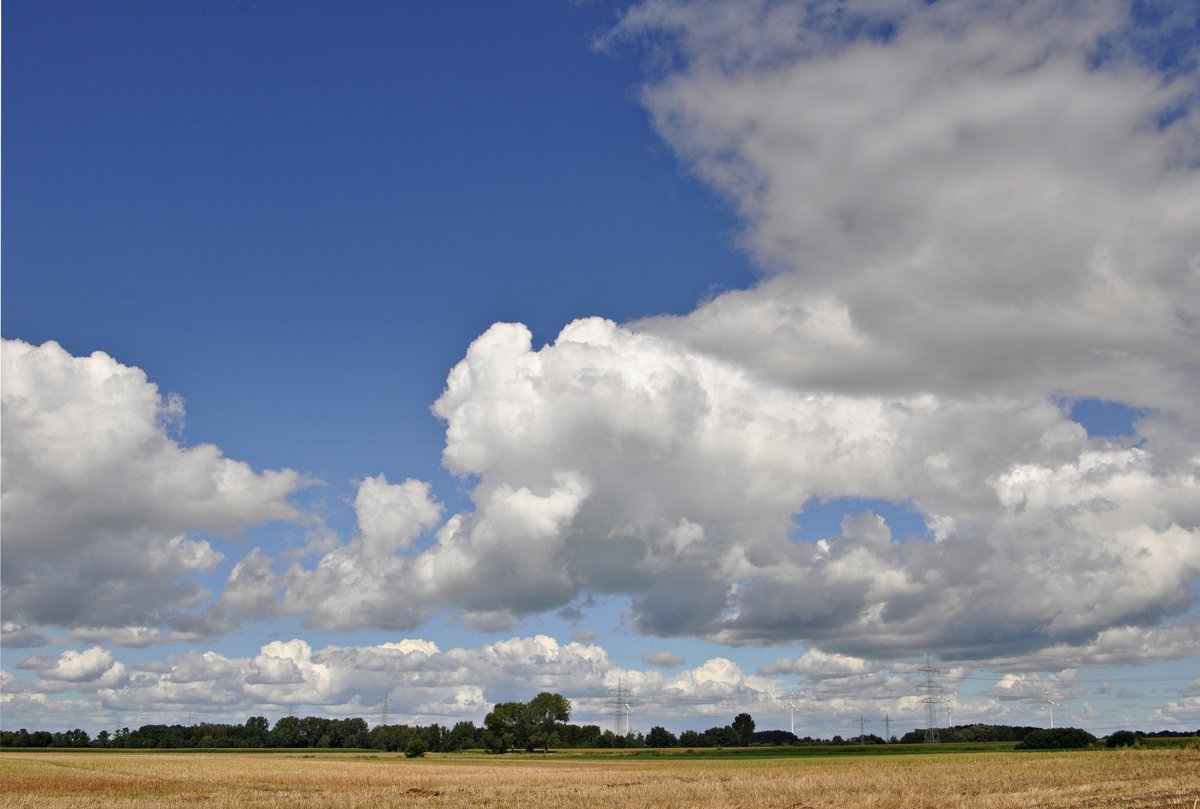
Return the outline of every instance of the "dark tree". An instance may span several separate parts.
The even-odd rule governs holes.
[[[1021,750],[1085,748],[1098,741],[1093,735],[1081,729],[1075,728],[1057,728],[1053,729],[1039,729],[1027,735],[1015,748]]]
[[[460,721],[449,731],[445,735],[443,739],[443,748],[448,751],[457,751],[478,746],[478,730],[472,721]]]
[[[703,746],[710,747],[727,747],[738,746],[741,740],[739,735],[732,726],[712,727],[703,732]]]
[[[655,726],[648,733],[645,740],[648,747],[655,748],[663,748],[676,746],[677,742],[675,735],[660,726]]]
[[[758,731],[753,734],[751,741],[754,744],[766,744],[777,745],[794,744],[800,740],[790,731],[776,730],[769,730],[767,731]]]
[[[740,713],[734,719],[731,727],[737,736],[738,742],[741,746],[749,746],[755,729],[755,723],[751,716],[747,713]]]
[[[1133,746],[1137,743],[1138,739],[1137,735],[1133,732],[1128,730],[1119,730],[1108,736],[1106,740],[1106,747],[1110,748],[1123,747],[1129,747]]]

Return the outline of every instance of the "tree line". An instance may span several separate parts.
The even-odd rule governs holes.
[[[389,724],[369,728],[364,718],[282,717],[272,726],[264,716],[252,716],[242,724],[202,723],[191,725],[148,724],[135,729],[100,730],[94,738],[81,728],[59,732],[18,730],[0,732],[0,747],[122,748],[143,749],[215,748],[340,748],[373,749],[419,756],[427,752],[452,752],[479,748],[495,752],[548,750],[552,748],[708,748],[759,745],[921,743],[924,739],[923,728],[886,740],[876,735],[825,738],[800,737],[783,730],[758,731],[749,713],[739,713],[730,724],[700,731],[686,730],[677,735],[658,725],[646,733],[631,733],[620,736],[595,724],[570,724],[571,702],[558,693],[543,692],[528,702],[496,703],[480,725],[464,720],[452,726]],[[1030,741],[1030,747],[1044,742],[1038,727],[975,724],[939,729],[942,742]],[[1126,733],[1137,737],[1188,736],[1191,732]]]

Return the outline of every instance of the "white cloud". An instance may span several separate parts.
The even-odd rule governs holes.
[[[1050,700],[1059,701],[1085,694],[1087,690],[1077,682],[1077,674],[1072,668],[1058,674],[1049,676],[1018,674],[1003,674],[995,684],[983,693],[1003,700],[1022,700],[1040,702]]]
[[[840,36],[816,13],[797,4],[743,4],[716,17],[706,3],[649,3],[634,10],[618,30],[630,35],[668,33],[678,46],[680,63],[645,88],[645,102],[663,136],[698,174],[731,199],[746,220],[745,246],[777,275],[755,289],[720,296],[689,316],[644,324],[792,385],[850,392],[1030,393],[1060,391],[1179,410],[1193,397],[1196,382],[1186,370],[1194,350],[1200,238],[1192,224],[1200,215],[1194,159],[1200,148],[1188,114],[1163,130],[1155,126],[1161,112],[1185,99],[1191,83],[1164,83],[1160,75],[1125,61],[1092,69],[1100,36],[1119,42],[1124,15],[1119,4],[1025,3],[1020,11],[968,2],[925,4],[858,3],[842,15],[888,21],[895,34],[886,40]]]
[[[441,509],[430,497],[430,488],[428,484],[410,479],[399,485],[389,484],[383,474],[364,479],[359,486],[355,502],[355,509],[365,556],[374,558],[388,555],[407,548],[425,527],[435,524],[439,518]]]
[[[490,631],[509,629],[523,616],[568,606],[597,593],[628,593],[637,628],[658,635],[698,635],[729,643],[806,640],[812,654],[889,657],[926,649],[961,658],[1021,657],[1049,647],[1085,650],[1103,631],[1151,626],[1191,608],[1189,584],[1200,570],[1196,470],[1161,469],[1152,451],[1088,438],[1052,398],[965,400],[928,394],[884,397],[805,392],[767,383],[727,361],[702,354],[672,340],[591,318],[568,325],[555,343],[534,351],[527,328],[497,324],[473,344],[434,409],[447,423],[446,463],[456,473],[477,478],[472,511],[451,516],[428,545],[411,544],[418,531],[432,527],[437,510],[423,484],[404,484],[412,495],[380,504],[370,518],[402,521],[407,539],[382,554],[361,537],[326,554],[313,570],[296,566],[286,575],[287,605],[323,628],[416,627],[438,607],[456,608],[467,625]],[[792,539],[793,517],[812,502],[866,496],[913,504],[934,532],[937,542],[898,539],[884,518],[869,511],[847,515],[839,533],[812,544]],[[253,592],[272,593],[281,581],[265,572]]]
[[[141,626],[130,626],[117,628],[97,627],[83,627],[72,630],[71,635],[75,640],[90,642],[106,642],[128,647],[139,648],[181,640],[196,640],[198,636],[188,633],[165,633],[157,628]]]
[[[734,661],[718,656],[676,673],[617,666],[603,647],[538,636],[517,636],[480,646],[444,649],[427,639],[407,638],[371,645],[314,647],[301,638],[264,644],[256,654],[239,657],[199,649],[126,668],[114,655],[97,647],[29,658],[19,666],[35,674],[32,680],[0,672],[6,725],[33,727],[108,727],[179,721],[182,715],[195,713],[197,721],[243,722],[248,715],[264,715],[274,720],[285,714],[364,717],[373,724],[379,721],[383,695],[388,695],[390,721],[448,725],[463,719],[478,723],[495,702],[527,700],[542,690],[561,693],[573,702],[572,721],[611,726],[614,690],[620,685],[631,708],[635,729],[643,732],[656,723],[677,730],[727,724],[737,713],[751,712],[761,729],[789,726],[789,703],[795,705],[798,732],[827,736],[848,731],[861,713],[878,716],[886,710],[899,734],[925,720],[919,685],[925,678],[915,661],[894,665],[808,653],[803,668],[813,669],[797,695],[791,671],[775,677],[747,673]],[[1045,694],[1062,703],[1063,717],[1088,711],[1076,701],[1091,689],[1070,670],[1058,674],[1006,672],[981,693],[968,693],[963,678],[981,679],[981,673],[945,667],[939,677],[956,721],[1027,724],[1044,720]],[[1150,721],[1185,721],[1197,695],[1195,685],[1166,694],[1141,706]],[[1114,722],[1111,704],[1089,720],[1093,725]]]
[[[40,675],[45,678],[75,682],[91,680],[111,668],[115,661],[113,655],[108,651],[100,647],[92,647],[81,652],[70,650],[63,653],[53,665],[39,670]]]
[[[32,684],[33,689],[45,693],[54,693],[72,690],[89,692],[121,686],[127,681],[126,667],[107,650],[95,645],[82,651],[66,650],[56,659],[46,656],[41,656],[24,661],[20,667],[36,669],[37,675]]]
[[[231,579],[239,600],[248,602],[246,609],[262,611],[277,609],[271,598],[286,585],[286,595],[281,610],[305,613],[311,623],[330,629],[372,626],[396,628],[417,626],[428,617],[434,606],[426,593],[422,592],[411,570],[411,557],[402,555],[421,532],[436,525],[441,511],[427,484],[413,480],[390,485],[382,475],[360,481],[355,504],[360,534],[353,540],[324,554],[314,569],[306,569],[295,563],[282,580],[269,570],[269,559],[259,558],[244,572],[248,579],[244,587]]]
[[[643,654],[642,659],[646,664],[662,668],[674,668],[684,664],[686,660],[684,657],[670,652],[662,651]]]
[[[765,675],[788,674],[802,674],[814,679],[860,675],[878,670],[878,665],[866,660],[845,655],[825,653],[817,649],[809,649],[801,658],[793,660],[782,658],[760,669],[759,673]]]
[[[28,648],[46,645],[51,642],[50,638],[18,622],[6,621],[0,624],[0,645],[6,648]]]
[[[433,409],[446,423],[445,466],[474,483],[472,511],[451,517],[430,548],[373,569],[394,603],[456,606],[470,626],[494,629],[597,593],[627,593],[637,629],[655,635],[694,635],[732,644],[804,640],[813,652],[858,657],[897,656],[928,648],[963,659],[1035,656],[1041,649],[1088,651],[1104,633],[1146,630],[1192,610],[1200,559],[1198,380],[1193,371],[1200,316],[1198,143],[1190,109],[1168,121],[1159,113],[1186,100],[1188,76],[1169,83],[1116,47],[1097,65],[1097,40],[1121,41],[1128,16],[1117,2],[1070,8],[1039,1],[1011,10],[972,3],[854,3],[835,14],[823,4],[650,3],[631,9],[609,41],[651,34],[675,50],[643,94],[662,136],[698,174],[733,201],[746,223],[744,244],[771,274],[753,289],[719,295],[690,315],[621,326],[599,319],[577,320],[539,350],[521,324],[496,324],[473,343]],[[811,545],[791,538],[792,518],[812,503],[858,497],[912,504],[937,541],[904,541],[877,513],[848,514],[840,533]],[[1061,408],[1064,397],[1100,397],[1152,409],[1140,426],[1139,446],[1091,439]],[[413,626],[428,612],[393,608],[397,626]]]
[[[255,472],[246,464],[225,458],[212,444],[184,447],[170,436],[170,425],[183,419],[183,401],[175,395],[164,398],[141,370],[120,364],[103,352],[75,358],[53,342],[37,347],[19,341],[3,340],[3,530],[5,547],[3,600],[5,615],[32,625],[131,628],[195,622],[195,613],[206,594],[193,577],[212,571],[223,557],[207,540],[188,537],[191,532],[234,532],[270,520],[298,520],[302,516],[286,499],[306,481],[292,470]]]

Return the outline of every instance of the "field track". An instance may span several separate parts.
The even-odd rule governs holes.
[[[1137,807],[1141,809],[1200,806],[1200,749],[1152,749],[1025,753],[988,753],[735,760],[605,760],[501,757],[465,754],[433,755],[417,761],[387,754],[255,753],[119,753],[100,751],[0,752],[0,804],[8,809],[54,807],[339,807],[522,807],[526,809],[572,809],[576,807],[771,807],[781,809],[901,809],[977,809]]]

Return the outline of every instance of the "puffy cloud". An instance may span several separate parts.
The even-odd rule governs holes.
[[[430,499],[429,485],[412,479],[397,485],[389,484],[383,474],[373,478],[367,478],[360,483],[355,501],[355,509],[365,555],[372,557],[386,556],[408,547],[424,528],[437,522],[440,516],[440,507]]]
[[[107,642],[129,647],[142,648],[178,640],[196,640],[195,636],[188,633],[164,633],[158,628],[138,626],[116,628],[96,627],[84,627],[73,630],[71,634],[74,639],[87,642]]]
[[[688,316],[646,324],[794,386],[851,392],[1042,393],[1053,390],[1180,410],[1197,390],[1188,358],[1194,355],[1200,238],[1192,224],[1200,215],[1195,163],[1200,146],[1187,94],[1195,88],[1195,74],[1170,81],[1119,53],[1128,21],[1122,3],[1068,4],[1047,0],[1010,8],[974,2],[839,4],[837,17],[862,23],[852,34],[838,29],[825,4],[749,3],[715,14],[708,3],[647,3],[629,12],[617,35],[667,34],[680,60],[645,89],[644,100],[664,138],[698,174],[733,201],[746,223],[744,245],[776,275],[757,288],[719,296]],[[1183,109],[1168,125],[1163,113]]]
[[[1077,666],[1102,666],[1144,663],[1184,658],[1195,655],[1195,650],[1200,647],[1200,624],[1194,621],[1181,621],[1163,626],[1142,627],[1120,626],[1102,630],[1089,642],[1077,645],[1054,644],[1014,656],[997,656],[978,662],[995,670],[1018,671],[1038,671],[1062,669]]]
[[[114,658],[111,652],[97,645],[82,651],[66,650],[56,659],[46,656],[40,656],[23,662],[20,667],[36,669],[37,675],[32,686],[41,692],[50,693],[71,690],[94,690],[117,687],[125,682],[127,673],[124,664]]]
[[[782,658],[761,668],[758,673],[765,675],[788,674],[802,674],[814,679],[864,674],[876,670],[876,666],[869,661],[845,655],[825,653],[817,649],[809,649],[801,658],[793,660]]]
[[[589,591],[630,593],[638,627],[659,634],[701,634],[728,642],[809,639],[849,654],[934,648],[968,657],[1066,642],[1079,645],[1111,627],[1152,624],[1191,605],[1187,584],[1200,572],[1194,472],[1158,470],[1152,452],[1089,439],[1052,399],[974,402],[934,397],[880,398],[804,393],[764,383],[729,363],[698,354],[676,342],[591,319],[568,326],[554,343],[534,352],[523,329],[499,325],[477,341],[454,373],[436,411],[447,420],[447,462],[455,472],[479,476],[475,511],[442,535],[468,535],[509,513],[506,498],[514,491],[554,490],[565,479],[582,480],[566,508],[536,531],[491,534],[513,542],[471,543],[472,569],[536,548],[556,566],[547,572],[531,561],[548,602],[516,599],[525,566],[515,568],[518,582],[476,578],[489,607],[550,608]],[[940,541],[898,541],[883,518],[867,511],[844,520],[840,534],[809,544],[791,539],[792,518],[814,500],[852,496],[912,502]],[[439,564],[442,547],[433,548],[428,563]]]
[[[984,693],[1002,700],[1022,700],[1043,701],[1051,699],[1056,701],[1085,694],[1087,690],[1078,683],[1075,670],[1069,669],[1055,675],[1048,676],[1015,674],[1003,674],[997,683]]]
[[[438,606],[456,608],[469,625],[491,631],[510,627],[522,616],[565,607],[599,593],[627,593],[637,629],[659,635],[697,635],[732,644],[806,640],[811,648],[801,667],[859,656],[902,656],[926,649],[965,659],[1015,658],[1048,648],[1084,650],[1105,631],[1146,628],[1189,610],[1200,560],[1197,469],[1161,469],[1152,450],[1088,437],[1053,398],[964,400],[929,394],[883,397],[807,392],[768,383],[730,362],[700,353],[677,341],[595,318],[569,324],[554,343],[534,351],[527,328],[500,323],[479,338],[452,373],[434,411],[447,422],[446,464],[474,481],[473,510],[452,516],[423,547],[411,541],[438,513],[423,485],[405,483],[408,495],[383,502],[369,519],[398,519],[408,538],[381,555],[362,536],[326,554],[313,570],[295,567],[287,574],[287,602],[323,628],[416,627]],[[896,537],[885,518],[868,510],[848,514],[839,531],[814,542],[795,540],[793,519],[812,503],[862,496],[908,503],[923,516],[936,541]],[[263,593],[278,583],[265,573]]]
[[[1191,610],[1200,562],[1200,424],[1195,417],[1200,252],[1197,139],[1188,93],[1196,78],[1182,66],[1171,81],[1141,65],[1123,5],[1031,2],[1016,10],[975,3],[750,4],[649,2],[629,10],[609,41],[655,35],[673,55],[645,88],[644,101],[663,137],[699,175],[732,200],[746,223],[744,245],[770,274],[755,288],[718,295],[691,314],[621,326],[595,317],[568,324],[553,343],[537,349],[521,324],[496,324],[472,343],[433,409],[446,422],[445,466],[472,483],[473,510],[452,516],[425,550],[396,550],[365,572],[366,547],[345,546],[291,579],[289,596],[303,602],[326,565],[348,574],[355,601],[378,590],[390,626],[414,626],[431,613],[411,605],[454,606],[470,625],[490,630],[606,592],[629,595],[633,624],[645,634],[700,636],[734,645],[804,640],[812,652],[850,657],[895,657],[926,649],[965,659],[1032,659],[1047,648],[1087,655],[1104,633],[1144,631]],[[869,497],[912,505],[936,541],[899,537],[879,513],[849,513],[839,532],[811,543],[795,539],[792,520],[814,503]],[[1082,396],[1147,408],[1136,443],[1095,439],[1069,417],[1067,401]],[[322,626],[356,626],[375,613],[365,607],[315,618]]]
[[[6,671],[0,670],[0,693],[7,695],[23,694],[25,690],[25,685],[22,681]]]
[[[737,712],[751,712],[761,728],[787,727],[792,705],[800,734],[847,735],[861,712],[877,715],[886,709],[899,733],[924,721],[920,687],[925,675],[914,660],[892,665],[807,652],[794,668],[807,668],[802,694],[787,689],[793,670],[773,677],[749,673],[728,658],[716,657],[675,673],[619,667],[597,644],[561,643],[546,635],[514,637],[476,647],[442,648],[428,639],[409,638],[363,646],[330,645],[319,649],[300,638],[264,644],[256,654],[238,657],[200,649],[127,668],[108,651],[96,647],[28,658],[18,669],[35,673],[32,679],[0,671],[0,702],[12,726],[93,728],[179,721],[183,713],[195,713],[199,721],[243,722],[249,714],[277,718],[288,711],[328,716],[360,716],[377,723],[382,695],[389,696],[389,715],[393,721],[448,724],[464,719],[478,723],[495,702],[526,700],[543,690],[561,693],[573,702],[573,722],[609,725],[615,688],[622,688],[638,731],[659,723],[676,730],[728,723]],[[1063,716],[1088,710],[1067,705],[1090,689],[1072,670],[1056,674],[1007,672],[980,693],[967,693],[965,678],[981,680],[984,674],[950,667],[938,677],[955,720],[1024,724],[1037,721],[1047,693],[1063,705]],[[1172,716],[1172,728],[1194,716],[1197,682],[1140,705],[1140,723]],[[1089,726],[1132,723],[1112,712],[1129,708],[1109,701],[1100,713],[1089,714]]]
[[[46,645],[51,642],[50,638],[22,624],[15,622],[5,621],[0,626],[0,645],[6,648],[28,648]]]
[[[145,663],[131,673],[108,651],[99,647],[28,658],[20,667],[37,673],[32,683],[5,673],[5,694],[56,695],[69,691],[98,695],[109,712],[177,720],[180,707],[228,717],[254,713],[277,715],[289,706],[307,706],[325,714],[365,715],[373,721],[381,695],[390,694],[393,717],[425,722],[464,719],[479,722],[495,701],[527,700],[540,691],[553,690],[595,702],[602,713],[609,675],[615,670],[603,648],[576,643],[562,644],[547,636],[516,637],[479,647],[442,650],[432,641],[413,638],[367,646],[330,646],[315,650],[302,638],[264,644],[255,656],[233,658],[216,651],[192,650],[181,656]]]
[[[92,647],[82,652],[68,650],[51,666],[39,669],[41,675],[46,678],[76,682],[94,679],[112,666],[115,661],[112,653],[100,647]]]
[[[740,710],[761,710],[757,706],[769,705],[768,711],[778,710],[779,692],[777,683],[764,677],[748,675],[734,662],[726,658],[711,658],[695,668],[684,670],[670,676],[658,671],[618,670],[611,672],[606,679],[609,689],[618,686],[628,690],[633,714],[644,722],[654,717],[666,717],[684,714],[708,717],[722,717],[722,724],[727,723]],[[611,702],[592,703],[593,710],[611,712]]]
[[[405,554],[413,540],[423,531],[436,525],[442,507],[433,499],[428,484],[413,480],[390,485],[383,475],[361,481],[355,503],[360,533],[352,542],[339,545],[323,555],[313,570],[294,564],[283,580],[270,571],[267,558],[254,558],[244,571],[235,571],[246,580],[245,585],[230,578],[236,603],[249,602],[248,609],[267,610],[276,591],[287,588],[282,610],[306,613],[310,623],[329,629],[374,626],[388,628],[411,628],[425,621],[435,606],[414,578],[411,566],[413,557]]]
[[[223,556],[206,540],[187,536],[195,532],[235,532],[266,521],[301,519],[287,497],[306,482],[292,470],[255,472],[246,464],[225,458],[212,444],[183,447],[170,434],[183,418],[183,402],[177,395],[163,397],[140,369],[125,366],[103,353],[74,358],[53,341],[37,347],[14,339],[2,341],[3,391],[3,605],[6,616],[26,623],[84,627],[144,627],[187,622],[206,595],[194,576],[212,571]]]
[[[657,667],[666,668],[674,668],[684,664],[686,661],[684,657],[670,652],[661,651],[659,652],[646,653],[642,657],[643,662]]]

